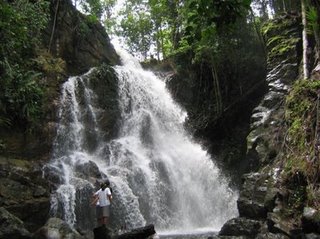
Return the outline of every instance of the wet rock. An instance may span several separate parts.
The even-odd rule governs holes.
[[[250,132],[247,137],[248,144],[247,149],[247,156],[258,163],[260,167],[268,164],[274,161],[280,150],[279,147],[283,141],[283,134],[279,132],[284,116],[284,108],[283,103],[288,91],[298,75],[299,66],[297,63],[297,59],[299,59],[300,46],[299,42],[301,41],[300,34],[301,31],[299,22],[294,18],[290,18],[286,19],[276,19],[270,22],[270,24],[276,24],[278,30],[270,29],[264,33],[267,40],[275,37],[279,37],[279,39],[291,39],[285,43],[288,47],[288,50],[280,53],[276,48],[283,43],[279,42],[274,42],[271,44],[267,44],[268,56],[268,72],[267,76],[268,90],[258,106],[254,110],[251,119]]]
[[[273,233],[280,233],[289,237],[290,237],[291,232],[292,228],[293,228],[291,224],[288,220],[282,219],[281,215],[278,213],[268,213],[268,215],[267,222],[269,231]]]
[[[18,218],[23,221],[25,227],[32,232],[42,226],[47,219],[50,208],[50,196],[48,184],[42,176],[42,173],[38,163],[33,161],[13,159],[0,158],[0,193],[1,191],[0,200],[0,206],[4,207],[5,209]]]
[[[247,174],[243,176],[244,181],[240,195],[237,203],[240,217],[245,217],[253,219],[262,219],[266,218],[267,214],[267,210],[264,204],[268,189],[265,180],[266,176],[259,173],[250,173],[252,174]]]
[[[146,239],[155,234],[156,233],[154,227],[155,226],[151,224],[144,227],[134,229],[126,233],[122,234],[115,238],[120,239]]]
[[[307,239],[320,239],[320,234],[312,233],[308,234],[306,234],[305,237]]]
[[[107,227],[103,226],[99,226],[101,227],[94,228],[93,233],[94,231],[94,239],[110,239],[112,238],[112,234],[110,230]]]
[[[305,207],[303,211],[302,221],[302,225],[303,229],[306,233],[317,232],[315,233],[320,233],[320,221],[319,212],[313,208],[309,207]]]
[[[58,239],[62,238],[79,239],[85,239],[85,237],[81,235],[80,234],[80,233],[73,229],[64,221],[58,218],[50,218],[45,225],[36,232],[34,234],[32,238],[35,239]]]
[[[255,239],[288,239],[291,238],[287,236],[282,234],[281,234],[266,233],[262,234],[258,234]]]
[[[219,233],[219,235],[226,236],[248,236],[248,238],[254,238],[260,231],[261,226],[261,222],[255,220],[239,217],[241,218],[235,218],[230,220],[225,224],[224,225]]]
[[[11,214],[5,209],[2,206],[0,209],[0,238],[21,239],[31,239],[31,234],[25,227],[22,221],[18,218]]]
[[[211,238],[212,239],[248,239],[248,237],[246,236],[218,236]],[[210,239],[209,237],[208,239]]]
[[[83,163],[79,163],[75,165],[75,170],[77,174],[78,177],[86,179],[93,178],[101,178],[101,174],[97,165],[92,161],[90,161]]]

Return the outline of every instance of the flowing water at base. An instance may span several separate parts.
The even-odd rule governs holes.
[[[177,231],[165,232],[166,231],[157,234],[157,237],[160,239],[207,239],[211,237],[212,239],[215,238],[218,233],[213,231],[209,228],[203,228],[200,230],[189,232],[184,231],[182,232]]]

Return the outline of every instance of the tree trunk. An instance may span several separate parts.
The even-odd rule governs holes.
[[[156,44],[157,56],[157,60],[160,61],[160,53],[162,49],[161,46],[160,42],[161,34],[162,34],[161,31],[161,25],[162,23],[161,22],[159,23],[160,22],[156,23]]]
[[[305,78],[309,78],[308,63],[308,58],[307,54],[308,48],[307,29],[306,9],[306,4],[305,0],[301,0],[301,10],[302,18],[303,30],[302,34],[303,48],[303,77]]]
[[[220,86],[216,70],[214,66],[214,64],[212,64],[212,69],[213,85],[214,92],[215,96],[216,104],[216,112],[215,112],[217,116],[220,116],[222,112],[222,101],[221,97]]]

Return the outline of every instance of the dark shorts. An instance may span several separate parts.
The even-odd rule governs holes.
[[[97,218],[108,217],[110,216],[110,206],[106,206],[102,207],[98,206],[96,208],[96,214]]]

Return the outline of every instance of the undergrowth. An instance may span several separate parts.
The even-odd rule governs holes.
[[[320,142],[320,81],[304,80],[299,80],[294,84],[292,89],[286,100],[286,112],[285,116],[288,127],[285,143],[285,174],[284,178],[286,182],[291,182],[296,181],[295,184],[297,186],[301,185],[301,180],[306,182],[304,186],[305,188],[305,197],[295,199],[291,206],[296,207],[299,205],[304,204],[320,209],[320,160],[319,156]],[[299,180],[295,181],[298,175]]]

